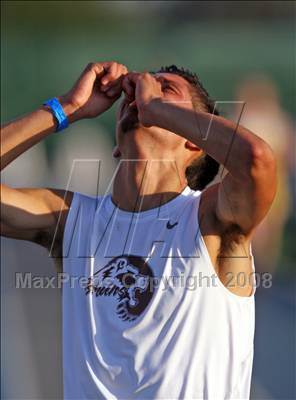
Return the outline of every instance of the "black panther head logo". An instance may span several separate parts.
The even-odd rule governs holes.
[[[133,321],[144,311],[151,299],[153,294],[153,286],[152,284],[153,274],[151,269],[145,260],[140,257],[134,256],[123,255],[113,259],[105,266],[88,279],[88,284],[86,288],[86,294],[92,293],[98,296],[115,296],[118,301],[116,312],[121,319],[127,321]]]

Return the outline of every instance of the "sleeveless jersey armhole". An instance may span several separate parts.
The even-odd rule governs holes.
[[[201,197],[203,192],[199,192],[201,193],[196,197],[195,204],[196,217],[195,219],[197,227],[196,228],[196,243],[197,249],[205,258],[207,262],[206,263],[209,273],[215,275],[217,279],[217,285],[224,291],[226,295],[233,299],[237,301],[246,302],[254,302],[254,296],[256,289],[255,269],[254,260],[252,252],[251,245],[250,246],[250,253],[252,265],[252,276],[248,277],[252,280],[253,292],[248,296],[240,296],[227,289],[220,279],[215,269],[211,259],[205,242],[200,229],[199,212]]]
[[[69,243],[71,235],[70,234],[73,230],[73,228],[78,215],[80,193],[76,192],[74,192],[70,207],[68,213],[65,224],[63,237],[62,254],[62,258],[67,257],[67,255],[68,251],[65,250],[69,248]]]

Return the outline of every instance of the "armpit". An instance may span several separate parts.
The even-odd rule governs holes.
[[[248,257],[249,253],[248,247],[246,244],[246,238],[241,229],[237,224],[232,224],[225,228],[222,233],[221,238],[220,247],[217,258],[219,263],[219,259],[224,259],[230,257],[236,257],[240,256],[241,257],[245,256]]]

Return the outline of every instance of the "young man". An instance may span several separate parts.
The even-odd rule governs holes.
[[[254,290],[253,267],[250,245],[255,228],[265,216],[275,195],[276,179],[275,159],[269,146],[253,133],[219,116],[204,89],[195,75],[171,65],[154,74],[128,73],[126,67],[115,62],[90,63],[70,92],[34,112],[3,127],[1,162],[3,168],[32,146],[69,122],[96,117],[106,111],[125,92],[117,114],[115,157],[121,160],[113,184],[112,196],[94,197],[52,189],[16,189],[2,185],[2,234],[9,237],[33,241],[59,252],[63,259],[63,271],[71,277],[84,278],[75,286],[65,283],[63,290],[63,332],[64,398],[160,399],[197,399],[248,398],[249,394],[253,354],[254,314]],[[218,172],[219,163],[227,170],[221,182],[207,186]]]

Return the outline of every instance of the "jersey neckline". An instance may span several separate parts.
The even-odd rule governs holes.
[[[155,217],[159,218],[167,216],[171,211],[182,204],[187,200],[189,196],[196,192],[192,190],[188,185],[176,197],[158,207],[155,207],[144,211],[134,212],[124,210],[116,206],[112,199],[112,195],[110,194],[104,198],[104,207],[108,214],[116,214],[116,218],[123,219],[130,219],[135,216],[138,219],[144,219],[148,218]]]

